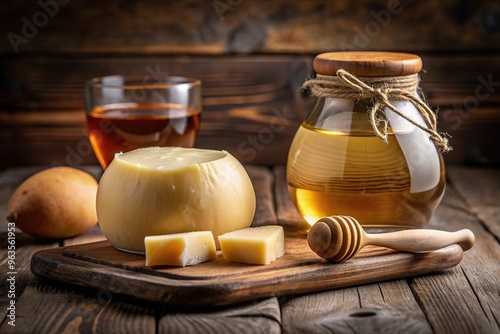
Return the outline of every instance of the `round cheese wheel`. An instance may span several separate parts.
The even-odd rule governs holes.
[[[148,236],[195,231],[212,231],[215,238],[224,233],[250,226],[255,212],[255,193],[251,182],[245,170],[238,160],[225,151],[172,147],[148,147],[117,154],[103,175],[99,183],[97,194],[97,215],[99,224],[103,233],[113,246],[119,249],[134,252],[144,252],[144,238]]]

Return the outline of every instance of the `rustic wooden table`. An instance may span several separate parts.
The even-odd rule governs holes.
[[[250,333],[328,333],[500,333],[500,169],[473,169],[464,167],[448,166],[448,190],[429,227],[451,231],[468,228],[476,234],[476,245],[464,254],[462,262],[452,269],[414,277],[297,296],[273,297],[221,308],[183,308],[154,304],[124,297],[105,291],[79,287],[34,276],[30,270],[31,257],[37,250],[85,243],[105,239],[97,226],[83,235],[65,240],[41,242],[19,232],[15,236],[15,268],[9,270],[7,223],[2,221],[0,301],[0,333],[47,333],[86,332],[114,333],[121,332],[144,333],[223,333],[227,332]],[[258,196],[258,204],[254,225],[277,223],[286,225],[304,224],[287,196],[284,166],[271,168],[252,166],[248,168]],[[0,174],[0,216],[4,217],[8,199],[16,187],[26,178],[39,169],[30,167],[3,170]],[[98,178],[102,172],[97,166],[84,168]]]

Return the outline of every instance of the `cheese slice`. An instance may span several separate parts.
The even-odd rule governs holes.
[[[194,232],[179,233],[166,235],[150,236],[145,237],[145,256],[146,254],[145,266],[171,265],[176,266],[189,266],[212,260],[216,258],[216,252],[215,241],[212,232],[208,231],[198,231]]]
[[[282,226],[270,225],[271,226],[252,227],[229,232],[219,236],[218,238],[224,259],[229,261],[253,264],[268,264],[285,254],[284,232]]]

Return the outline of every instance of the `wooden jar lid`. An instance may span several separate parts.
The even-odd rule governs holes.
[[[351,52],[335,52],[323,53],[316,56],[313,63],[313,67],[316,73],[324,75],[336,75],[337,70],[343,69],[356,76],[373,77],[396,76],[406,75],[418,73],[422,67],[422,61],[420,57],[416,55],[407,53],[388,52],[349,51]]]

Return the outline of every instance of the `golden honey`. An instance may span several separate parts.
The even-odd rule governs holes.
[[[361,102],[356,103],[349,101],[322,99],[297,131],[289,152],[287,167],[287,176],[290,195],[301,214],[311,225],[322,217],[333,215],[346,215],[353,216],[365,227],[383,227],[420,228],[427,224],[441,199],[445,188],[445,171],[442,157],[428,137],[423,131],[387,111],[390,121],[387,143],[375,136],[366,114],[366,105]],[[414,110],[408,104],[401,107],[411,114]]]

